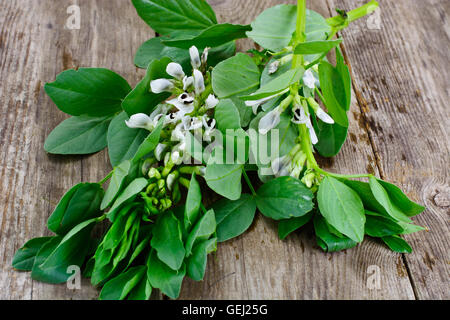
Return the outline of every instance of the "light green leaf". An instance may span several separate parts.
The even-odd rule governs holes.
[[[388,193],[391,201],[395,206],[399,208],[402,212],[408,216],[414,216],[419,214],[423,212],[425,208],[422,206],[412,201],[404,194],[400,188],[395,185],[385,181],[378,179],[378,181]]]
[[[240,129],[241,127],[240,119],[240,115],[238,110],[231,99],[226,99],[224,100],[220,100],[219,104],[215,107],[215,111],[214,118],[216,119],[217,123],[216,127],[225,135],[227,129]]]
[[[207,184],[212,190],[226,198],[232,200],[236,200],[240,198],[241,193],[242,189],[241,178],[243,165],[239,164],[208,164],[206,170],[205,179]]]
[[[327,52],[339,45],[342,41],[342,39],[337,39],[335,40],[330,40],[312,41],[304,42],[297,45],[294,50],[294,54],[303,54],[301,55],[310,54],[315,54]]]
[[[215,211],[211,209],[204,214],[198,221],[192,230],[187,237],[185,246],[186,250],[186,257],[190,256],[192,253],[192,249],[198,242],[209,239],[209,237],[215,233],[216,229],[216,222],[214,212]]]

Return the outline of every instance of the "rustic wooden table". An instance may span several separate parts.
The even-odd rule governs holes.
[[[448,17],[450,2],[446,0],[380,0],[381,9],[380,22],[361,20],[343,33],[345,40],[343,49],[352,68],[354,97],[350,114],[350,138],[338,157],[323,163],[330,170],[344,173],[371,172],[402,187],[412,199],[425,205],[428,209],[414,220],[419,224],[428,227],[429,231],[406,236],[415,251],[409,255],[394,254],[377,242],[368,240],[356,248],[342,252],[325,254],[318,249],[309,230],[294,234],[286,241],[278,240],[274,223],[259,216],[249,232],[234,240],[220,245],[216,256],[209,259],[206,277],[203,282],[184,281],[181,298],[194,299],[449,299],[449,214],[450,198],[449,175],[449,84],[450,45]],[[85,281],[81,290],[71,291],[63,285],[48,285],[32,281],[29,274],[14,271],[10,265],[14,252],[30,238],[46,234],[46,220],[61,196],[69,187],[81,181],[99,181],[110,169],[105,151],[89,157],[63,157],[47,155],[43,148],[44,139],[64,117],[42,90],[45,82],[53,81],[59,72],[74,67],[106,67],[120,73],[134,85],[144,74],[133,66],[133,57],[139,45],[154,34],[138,17],[129,0],[14,0],[1,2],[0,11],[0,211],[0,299],[94,299],[98,292]],[[264,9],[279,3],[296,3],[292,0],[209,0],[220,20],[235,23],[249,23]],[[326,16],[333,14],[331,8],[351,9],[363,3],[359,0],[308,0],[310,7]],[[81,30],[69,30],[64,28],[68,15],[66,10],[72,3],[81,6]],[[380,273],[380,286],[367,285],[374,271]],[[241,41],[240,50],[248,49],[251,42]]]

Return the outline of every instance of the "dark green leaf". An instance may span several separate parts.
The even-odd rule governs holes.
[[[200,281],[203,280],[205,272],[207,261],[207,255],[211,252],[216,251],[217,241],[216,237],[199,243],[194,247],[192,251],[192,255],[188,258],[186,263],[187,267],[187,273],[190,278],[196,281]]]
[[[324,157],[332,157],[338,154],[347,138],[348,127],[343,127],[336,123],[334,124],[327,124],[313,116],[313,125],[319,141],[318,143],[314,145],[315,149]]]
[[[116,197],[118,193],[121,189],[126,178],[130,170],[131,166],[131,162],[127,159],[118,166],[114,168],[114,171],[110,181],[110,183],[102,201],[101,206],[101,210],[103,210],[110,206]]]
[[[103,287],[99,297],[100,300],[124,300],[134,287],[138,285],[142,279],[146,276],[147,266],[138,266],[129,269],[129,270],[108,281]]]
[[[192,248],[199,242],[209,239],[210,236],[215,233],[216,229],[216,223],[215,219],[214,210],[209,210],[200,218],[192,230],[187,237],[185,246],[186,250],[186,257],[190,256],[192,252]]]
[[[215,214],[217,226],[217,237],[219,242],[223,242],[238,236],[245,232],[253,222],[256,210],[256,202],[253,196],[248,194],[242,194],[239,200],[231,201],[225,198],[214,203],[213,207]]]
[[[48,242],[53,238],[51,237],[42,237],[36,238],[30,240],[21,248],[15,253],[12,263],[13,268],[24,271],[31,271],[34,263],[35,262],[35,258],[42,246]]]
[[[132,157],[132,162],[137,162],[149,154],[155,149],[159,142],[160,138],[161,130],[162,130],[165,119],[163,116],[159,121],[157,125],[154,129],[141,144],[137,150],[133,158]]]
[[[146,178],[137,178],[131,182],[117,198],[108,213],[108,218],[112,221],[114,221],[116,216],[122,205],[129,200],[134,198],[138,194],[149,184]]]
[[[405,240],[398,236],[389,236],[387,237],[383,237],[382,239],[387,246],[393,251],[400,253],[412,253],[412,249],[408,243]]]
[[[147,275],[140,280],[139,284],[138,284],[132,289],[127,298],[127,300],[149,300],[151,296],[152,291],[152,287],[149,281]]]
[[[345,95],[345,99],[342,100],[343,105],[342,106],[347,112],[350,108],[351,100],[351,79],[350,72],[348,67],[345,63],[343,56],[340,49],[336,47],[336,69],[339,74],[341,78]],[[336,86],[335,90],[341,90],[341,88]]]
[[[310,212],[303,216],[299,217],[281,220],[279,221],[278,228],[278,234],[280,239],[282,240],[286,238],[289,234],[295,231],[306,224],[310,221],[314,213]]]
[[[257,206],[261,213],[267,217],[277,220],[288,219],[294,217],[298,217],[303,216],[312,210],[313,206],[313,194],[300,180],[290,177],[279,177],[264,184],[257,192],[256,202]]]
[[[75,186],[65,194],[48,220],[48,228],[57,234],[64,235],[76,226],[82,222],[100,216],[102,213],[100,209],[100,205],[103,199],[104,191],[99,183],[82,183]]]
[[[188,192],[186,200],[184,215],[184,226],[187,231],[191,230],[192,226],[194,225],[198,218],[200,212],[201,202],[202,197],[201,194],[200,186],[197,181],[195,173],[193,173],[191,178]]]
[[[357,242],[362,242],[364,235],[364,231],[365,217],[363,204],[357,193],[343,183],[336,179],[331,177],[325,177],[320,185],[317,197],[320,211],[328,223],[340,232]]]
[[[329,252],[333,252],[351,248],[356,246],[357,242],[347,237],[339,237],[331,233],[324,218],[320,215],[316,215],[314,219],[314,225],[318,243],[322,248],[325,251]]]
[[[412,201],[404,194],[400,188],[388,182],[378,179],[378,181],[388,193],[390,198],[391,202],[405,214],[411,217],[419,214],[423,212],[425,208],[422,206]]]
[[[76,116],[78,117],[72,117],[64,121],[53,130],[45,141],[44,148],[47,152],[54,154],[89,154],[97,152],[105,148],[107,144],[106,135],[112,118],[110,116],[102,117]]]
[[[384,237],[403,233],[403,228],[391,219],[385,217],[379,216],[375,216],[366,214],[365,233],[372,237]]]
[[[58,75],[55,82],[45,84],[45,91],[61,111],[74,116],[87,115],[96,117],[113,115],[121,109],[121,103],[123,99],[131,90],[129,84],[122,77],[110,70],[97,68],[81,68],[77,70],[67,70]]]

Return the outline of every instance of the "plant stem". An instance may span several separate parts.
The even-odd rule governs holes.
[[[368,15],[377,9],[379,5],[377,1],[373,0],[368,3],[356,9],[346,12],[346,18],[340,15],[332,17],[327,19],[327,22],[330,26],[338,31],[345,28],[348,24],[365,16]]]
[[[99,182],[100,185],[102,185],[111,178],[114,172],[114,170],[112,170],[106,177]]]
[[[247,174],[245,169],[243,168],[242,167],[242,172],[245,180],[250,189],[253,196],[256,196],[256,193],[254,188]]]
[[[294,41],[294,48],[300,43],[305,42],[306,19],[306,0],[298,0],[297,7],[297,16],[296,29],[296,33]],[[304,64],[304,60],[303,55],[299,54],[294,54],[293,59],[292,68],[298,68]]]

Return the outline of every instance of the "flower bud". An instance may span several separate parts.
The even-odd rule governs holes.
[[[131,116],[130,119],[125,121],[126,125],[130,128],[141,128],[146,129],[150,131],[153,130],[153,122],[151,118],[147,115],[142,113],[138,113]]]
[[[167,74],[168,74],[173,77],[178,79],[181,80],[185,77],[185,74],[183,70],[181,65],[177,63],[172,62],[168,64],[166,70]]]
[[[210,94],[206,100],[205,102],[206,106],[207,109],[211,109],[216,107],[219,102],[219,101],[215,96],[214,94]]]
[[[198,95],[205,91],[205,87],[203,73],[198,70],[194,70],[193,77],[194,75],[194,83],[195,93]]]
[[[189,49],[189,51],[191,60],[191,64],[194,69],[196,69],[200,68],[201,64],[201,61],[197,47],[193,46]]]
[[[158,94],[164,92],[171,92],[171,91],[174,87],[174,86],[173,82],[167,79],[157,79],[150,82],[151,90],[152,92]]]

